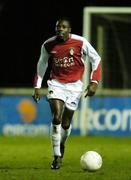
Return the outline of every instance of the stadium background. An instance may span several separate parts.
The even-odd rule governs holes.
[[[0,57],[1,61],[0,82],[0,132],[5,135],[46,135],[49,133],[50,115],[50,111],[45,96],[37,106],[31,98],[33,80],[36,69],[36,64],[38,60],[41,45],[45,39],[54,34],[54,28],[57,18],[62,15],[69,16],[72,22],[73,32],[74,33],[82,35],[83,31],[83,9],[85,6],[92,7],[98,6],[117,7],[130,7],[131,3],[125,0],[121,1],[85,1],[65,1],[65,5],[63,1],[48,1],[45,6],[45,1],[28,1],[22,0],[16,1],[2,0],[0,3],[0,46],[1,50]],[[130,52],[131,42],[129,34],[131,27],[131,16],[121,16],[120,14],[119,23],[114,25],[113,16],[112,19],[112,23],[110,24],[110,19],[104,20],[100,17],[93,17],[92,32],[94,35],[91,40],[94,46],[98,45],[98,40],[96,36],[96,27],[98,22],[108,27],[106,31],[107,38],[104,39],[106,57],[103,64],[103,77],[101,86],[97,93],[97,95],[87,102],[88,110],[85,111],[86,120],[81,118],[81,102],[73,120],[73,129],[72,134],[79,134],[84,135],[88,134],[95,135],[115,135],[120,136],[131,135],[131,105],[130,90],[131,86],[130,79],[130,60],[131,56]],[[46,88],[46,80],[48,77],[48,71],[46,77],[43,83],[43,94],[45,94]]]

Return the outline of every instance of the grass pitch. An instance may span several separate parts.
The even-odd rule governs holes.
[[[89,136],[85,137],[75,136],[70,136],[66,144],[65,155],[63,159],[63,164],[60,170],[51,170],[50,165],[52,161],[52,149],[50,141],[50,137],[0,137],[0,180],[66,180],[70,178],[70,180],[131,180],[131,138],[127,137],[126,138],[114,137],[91,137]],[[80,167],[80,158],[83,153],[89,150],[94,150],[100,153],[103,159],[103,163],[102,167],[99,171],[95,172],[89,172],[83,171]]]

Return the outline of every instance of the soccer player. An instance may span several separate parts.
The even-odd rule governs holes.
[[[100,63],[101,59],[97,52],[85,38],[81,36],[77,35],[71,33],[71,25],[70,21],[66,18],[60,18],[56,23],[55,30],[56,34],[52,37],[46,40],[43,44],[41,48],[41,52],[40,57],[37,64],[37,72],[35,76],[34,85],[34,92],[33,96],[35,101],[38,101],[40,98],[40,90],[42,83],[43,78],[47,68],[50,63],[51,67],[50,77],[47,81],[48,87],[48,91],[47,98],[49,102],[52,114],[51,131],[51,138],[53,150],[54,159],[51,165],[51,169],[59,169],[61,165],[62,160],[64,153],[65,143],[67,139],[71,132],[71,123],[74,112],[77,109],[79,101],[83,91],[83,86],[82,77],[84,70],[84,66],[87,55],[90,59],[92,67],[92,71],[90,77],[90,82],[88,86],[85,91],[85,97],[94,95],[96,91],[100,79],[101,73],[101,67]]]

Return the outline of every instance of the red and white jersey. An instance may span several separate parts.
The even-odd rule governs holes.
[[[34,85],[36,88],[40,88],[42,83],[43,78],[49,63],[51,63],[51,68],[50,79],[55,79],[60,82],[65,83],[74,82],[78,80],[82,80],[82,76],[84,72],[86,56],[88,56],[90,60],[92,66],[92,70],[90,79],[95,82],[99,82],[100,78],[100,73],[101,69],[100,62],[101,58],[100,57],[96,51],[91,45],[84,37],[73,34],[70,34],[70,36],[68,40],[64,42],[58,42],[58,41],[55,35],[44,42],[41,48],[41,52],[39,60],[37,66],[37,73],[35,79]]]

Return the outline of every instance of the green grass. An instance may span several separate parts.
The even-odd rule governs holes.
[[[71,136],[68,140],[66,145],[65,154],[62,167],[58,170],[51,170],[50,165],[52,161],[52,149],[49,137],[0,137],[0,180],[68,180],[66,179],[73,180],[131,180],[131,138],[107,137],[91,137],[89,136],[85,137],[75,136]],[[89,150],[94,150],[98,152],[102,155],[103,163],[102,167],[99,171],[92,173],[83,171],[80,167],[80,156],[85,152]]]

